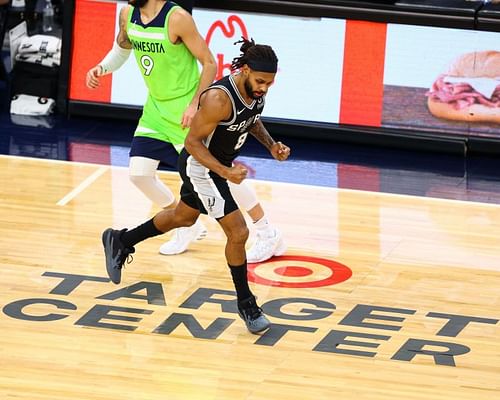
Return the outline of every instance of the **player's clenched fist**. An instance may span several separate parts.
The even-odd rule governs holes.
[[[225,178],[231,182],[238,184],[242,182],[246,177],[248,173],[248,170],[240,164],[237,164],[230,168],[229,168]]]
[[[275,142],[271,148],[271,153],[274,158],[279,161],[283,161],[285,160],[289,157],[290,153],[290,148],[282,143],[280,142]]]
[[[103,72],[102,68],[99,64],[88,71],[86,77],[86,83],[87,87],[94,89],[98,87],[100,83],[100,76],[102,76]]]

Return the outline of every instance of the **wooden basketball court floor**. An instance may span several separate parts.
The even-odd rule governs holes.
[[[158,211],[128,182],[127,169],[100,165],[0,156],[1,207],[0,212],[0,267],[2,286],[0,293],[0,399],[88,400],[225,399],[499,399],[500,395],[500,206],[496,205],[287,184],[252,181],[271,220],[283,231],[289,246],[286,256],[250,267],[253,289],[274,326],[263,335],[250,335],[235,312],[231,280],[223,256],[224,237],[216,222],[203,218],[210,234],[183,254],[170,257],[160,255],[157,250],[169,234],[138,244],[133,262],[125,267],[121,285],[111,284],[106,277],[100,234],[107,227],[134,227]],[[164,172],[159,177],[178,191],[178,175]]]

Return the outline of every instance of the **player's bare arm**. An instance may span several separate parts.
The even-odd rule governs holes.
[[[128,49],[132,49],[132,44],[129,39],[126,31],[128,19],[129,11],[131,6],[127,5],[120,10],[119,25],[119,31],[117,35],[116,42],[121,48]]]
[[[213,157],[205,145],[204,142],[215,129],[219,122],[228,118],[231,112],[229,99],[225,93],[218,89],[211,89],[202,95],[199,108],[194,118],[190,129],[185,140],[185,148],[194,158],[207,168],[224,177],[226,167]]]
[[[196,92],[186,111],[183,116],[182,127],[189,127],[198,108],[200,94],[214,81],[217,69],[215,60],[205,41],[198,31],[194,21],[191,15],[183,9],[179,9],[170,17],[169,26],[169,37],[173,43],[182,41],[193,55],[198,61],[202,67],[199,84]]]
[[[270,152],[272,147],[275,143],[274,139],[272,138],[260,119],[259,119],[249,130],[252,135],[267,149],[268,149]]]
[[[283,161],[287,159],[290,153],[290,148],[282,143],[280,142],[275,142],[265,127],[261,120],[258,120],[249,130],[252,135],[267,149],[276,160]]]
[[[120,10],[119,25],[119,31],[116,38],[116,43],[113,48],[100,63],[95,66],[88,71],[86,77],[86,86],[92,89],[98,88],[100,83],[100,77],[108,73],[112,73],[114,69],[107,70],[103,65],[107,60],[107,63],[113,66],[117,69],[125,62],[132,48],[132,45],[126,33],[127,21],[130,6],[125,6]]]
[[[234,183],[239,183],[246,178],[247,170],[240,165],[231,167],[227,167],[222,164],[212,155],[204,144],[204,140],[213,132],[220,121],[226,120],[231,116],[232,106],[227,94],[221,90],[217,89],[211,89],[204,93],[200,100],[200,107],[194,118],[190,129],[185,141],[185,148],[195,159],[207,168],[216,173],[220,176]]]

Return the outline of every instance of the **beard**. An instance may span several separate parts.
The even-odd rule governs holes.
[[[246,80],[244,84],[244,86],[247,96],[251,97],[252,99],[256,100],[262,97],[263,94],[259,95],[256,95],[253,89],[248,80]]]

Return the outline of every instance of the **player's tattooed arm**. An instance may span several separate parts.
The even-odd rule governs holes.
[[[290,153],[290,148],[279,141],[275,142],[263,124],[259,119],[249,130],[252,135],[262,144],[266,147],[274,158],[279,161],[284,161],[289,157]]]
[[[117,44],[122,48],[127,49],[132,49],[132,44],[129,39],[127,33],[127,24],[129,9],[130,6],[127,6],[120,9],[119,28],[120,28],[116,40]]]
[[[249,130],[252,135],[253,136],[265,147],[270,151],[272,147],[275,143],[274,139],[272,138],[260,119],[259,119]]]

